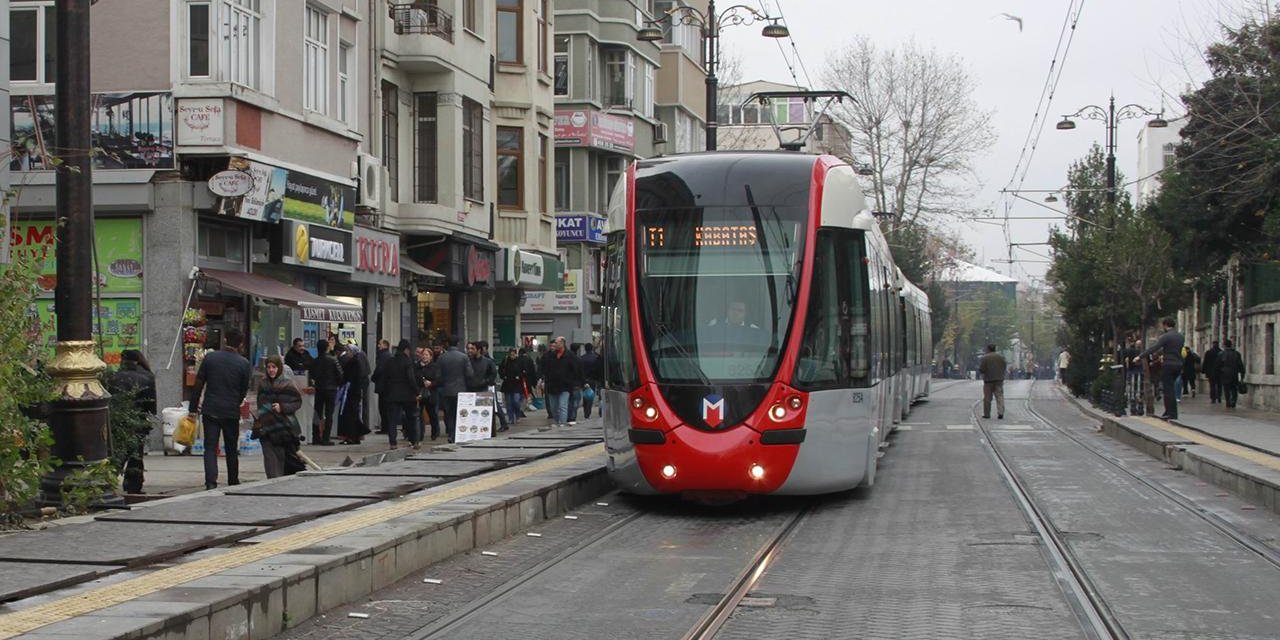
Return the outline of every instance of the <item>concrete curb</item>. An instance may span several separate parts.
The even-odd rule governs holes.
[[[1194,476],[1280,514],[1280,472],[1237,456],[1214,449],[1144,424],[1133,424],[1115,416],[1096,410],[1085,402],[1059,390],[1066,399],[1088,416],[1101,421],[1104,434]],[[1231,441],[1206,433],[1205,435],[1227,442]],[[1177,426],[1205,433],[1175,422]],[[1238,446],[1248,447],[1242,443],[1231,442]]]
[[[47,640],[68,638],[93,639],[265,639],[325,611],[359,600],[437,562],[521,532],[613,490],[602,456],[600,462],[582,462],[513,482],[501,488],[455,500],[326,540],[322,545],[308,547],[209,575],[120,604],[41,627],[22,636]],[[380,502],[243,539],[237,545],[257,544],[386,504]],[[40,602],[70,597],[119,580],[146,574],[145,570],[111,576],[40,596]],[[224,548],[201,551],[184,557],[178,564],[227,552]],[[444,490],[450,483],[405,496]]]

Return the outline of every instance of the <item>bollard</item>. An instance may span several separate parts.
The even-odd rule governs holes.
[[[1125,416],[1126,392],[1126,381],[1127,377],[1124,365],[1120,364],[1110,365],[1112,376],[1110,393],[1112,400],[1112,404],[1107,407],[1116,417]]]

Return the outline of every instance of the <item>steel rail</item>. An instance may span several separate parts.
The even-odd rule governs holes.
[[[1033,407],[1033,393],[1028,393],[1026,400],[1026,409],[1034,418],[1070,439],[1083,448],[1109,463],[1116,468],[1209,524],[1221,533],[1245,549],[1256,554],[1280,570],[1280,551],[1246,533],[1220,516],[1205,509],[1186,497],[1129,469],[1123,462],[1091,446],[1084,440],[1056,425]],[[1081,413],[1087,419],[1093,419],[1086,415]],[[1033,381],[1032,392],[1035,386]]]
[[[1090,638],[1100,640],[1128,640],[1128,636],[1089,578],[1087,574],[1049,518],[1031,497],[1031,493],[1014,472],[987,429],[978,418],[977,407],[980,401],[975,401],[971,408],[970,420],[982,435],[982,441],[1028,522],[1045,543],[1042,548],[1056,581],[1066,597],[1084,632]]]
[[[768,567],[777,556],[782,545],[811,511],[811,506],[807,505],[788,518],[771,537],[756,553],[751,562],[737,577],[731,584],[731,588],[715,607],[709,610],[689,632],[682,636],[682,640],[708,640],[716,635],[739,605],[764,574]]]

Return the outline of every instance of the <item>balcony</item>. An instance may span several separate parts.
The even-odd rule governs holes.
[[[433,2],[414,2],[390,5],[390,16],[393,21],[395,33],[399,35],[412,34],[425,34],[434,35],[449,42],[453,42],[453,17],[438,6]]]

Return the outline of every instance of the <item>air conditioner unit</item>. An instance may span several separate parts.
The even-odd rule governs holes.
[[[386,182],[385,177],[385,169],[378,158],[370,154],[360,153],[357,161],[359,187],[358,206],[373,209],[381,209],[383,188]]]
[[[654,136],[653,143],[664,143],[668,141],[668,126],[666,122],[657,122],[653,124],[654,132]]]

